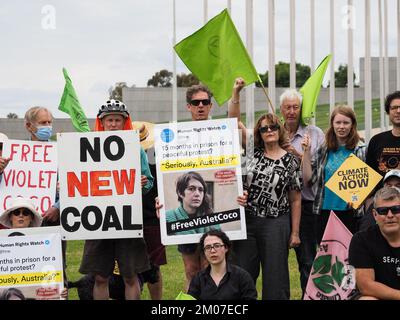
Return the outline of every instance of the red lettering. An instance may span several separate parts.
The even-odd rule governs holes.
[[[107,188],[110,184],[109,180],[100,180],[101,177],[110,177],[112,172],[108,171],[93,171],[91,172],[90,173],[90,182],[91,196],[107,196],[112,195],[112,190],[110,189],[100,190],[99,187],[103,186],[107,186]]]
[[[53,145],[45,145],[44,147],[43,162],[51,162],[51,160],[47,158],[49,154],[48,151],[48,149],[52,149],[53,147]]]
[[[26,144],[25,144],[23,145],[22,146],[21,161],[26,161],[26,162],[28,161],[27,156],[27,155],[30,151],[30,146]]]
[[[80,179],[76,176],[74,172],[67,172],[67,182],[68,196],[71,197],[75,197],[75,188],[77,189],[81,196],[86,197],[88,196],[88,172],[81,172],[81,179]]]
[[[10,157],[12,161],[13,159],[14,154],[17,154],[17,150],[16,152],[15,148],[21,146],[18,144],[14,144],[14,142],[11,146],[11,152]]]
[[[24,171],[19,171],[16,176],[16,182],[19,187],[23,187],[25,185],[26,181],[26,175]]]
[[[113,176],[116,189],[118,195],[120,195],[124,194],[124,188],[125,186],[126,194],[133,194],[134,192],[135,175],[136,171],[135,169],[130,169],[130,173],[129,178],[128,178],[126,169],[124,169],[120,171],[120,176],[118,170],[113,170]]]
[[[33,150],[32,161],[35,162],[42,162],[42,160],[37,158],[38,152],[38,150],[36,149],[44,147],[41,145],[35,145],[33,146]],[[41,151],[40,149],[39,151]]]
[[[13,170],[4,170],[3,173],[3,177],[5,184],[5,186],[8,186],[9,179],[11,175],[11,173],[14,173],[15,176],[15,171]]]
[[[31,183],[32,181],[32,172],[30,171],[28,171],[28,188],[37,188],[37,185],[35,185]]]

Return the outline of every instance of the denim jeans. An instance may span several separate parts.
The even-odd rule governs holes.
[[[296,255],[297,259],[300,276],[300,282],[303,296],[305,291],[310,272],[311,272],[312,265],[315,258],[318,244],[317,239],[317,228],[318,216],[313,213],[313,202],[311,201],[302,200],[302,208],[300,224],[300,237],[301,243],[299,247],[295,248]]]

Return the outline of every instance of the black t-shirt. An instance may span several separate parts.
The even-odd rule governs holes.
[[[376,171],[383,176],[389,171],[393,169],[400,169],[400,137],[393,136],[392,131],[387,131],[376,135],[372,137],[369,143],[367,152],[366,157],[366,163]]]
[[[400,248],[395,248],[391,247],[381,233],[377,224],[364,231],[360,231],[354,235],[351,241],[349,251],[349,264],[357,268],[361,268],[374,269],[375,275],[375,281],[382,283],[394,289],[400,289]]]
[[[197,273],[191,281],[189,288],[188,293],[198,300],[257,300],[257,292],[253,281],[249,273],[240,267],[227,263],[227,271],[217,287],[210,274],[211,267],[209,266],[204,270]]]

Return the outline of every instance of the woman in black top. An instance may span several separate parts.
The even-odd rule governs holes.
[[[199,272],[191,281],[189,288],[188,293],[198,300],[256,300],[257,296],[257,292],[255,288],[254,283],[249,273],[243,269],[228,262],[227,259],[231,246],[231,242],[224,232],[217,230],[212,230],[203,234],[200,240],[199,246],[209,265],[206,269]]]

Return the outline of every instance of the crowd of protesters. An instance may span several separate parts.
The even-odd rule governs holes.
[[[317,250],[332,210],[353,235],[349,252],[349,261],[355,268],[356,283],[361,299],[400,299],[400,147],[400,90],[388,95],[385,102],[385,109],[393,126],[392,130],[375,135],[367,146],[358,133],[356,113],[347,105],[337,106],[330,116],[329,127],[325,134],[316,125],[302,125],[301,120],[302,95],[294,89],[286,90],[280,98],[280,111],[283,121],[274,113],[266,113],[259,118],[254,128],[248,130],[240,120],[240,92],[245,85],[243,79],[237,77],[228,107],[228,117],[237,118],[243,146],[248,149],[247,141],[254,141],[253,152],[248,154],[243,178],[244,192],[235,199],[245,210],[247,239],[232,241],[218,227],[195,231],[203,234],[199,244],[178,244],[184,267],[185,290],[197,299],[257,299],[255,286],[261,269],[262,279],[262,300],[290,300],[289,249],[295,249],[299,268],[301,289],[304,294]],[[166,253],[160,237],[159,212],[163,205],[157,199],[157,180],[154,161],[149,165],[148,157],[154,157],[154,148],[150,139],[153,124],[143,122],[133,122],[136,129],[140,130],[141,148],[140,155],[143,204],[144,238],[86,240],[80,270],[92,277],[91,298],[102,300],[110,298],[110,277],[118,270],[125,299],[140,299],[143,283],[147,282],[151,298],[156,300],[163,299],[163,278],[160,266],[167,264]],[[326,187],[326,183],[352,153],[384,176],[383,188],[380,184],[357,210]],[[0,221],[5,228],[37,227],[44,224],[59,225],[59,201],[41,217],[26,199],[14,199],[13,206],[1,214]],[[94,131],[133,130],[132,120],[125,105],[117,100],[111,100],[100,106]],[[167,221],[179,215],[197,214],[198,210],[187,202],[189,185],[197,195],[199,206],[206,200],[206,184],[194,174],[188,174],[177,190],[180,207],[167,213]],[[52,133],[52,115],[45,107],[35,107],[27,110],[24,123],[32,141],[48,141]],[[208,120],[212,109],[212,93],[203,84],[188,88],[186,96],[186,108],[190,112],[192,121]],[[2,157],[0,149],[0,179],[10,160]],[[0,144],[7,138],[0,135]]]

